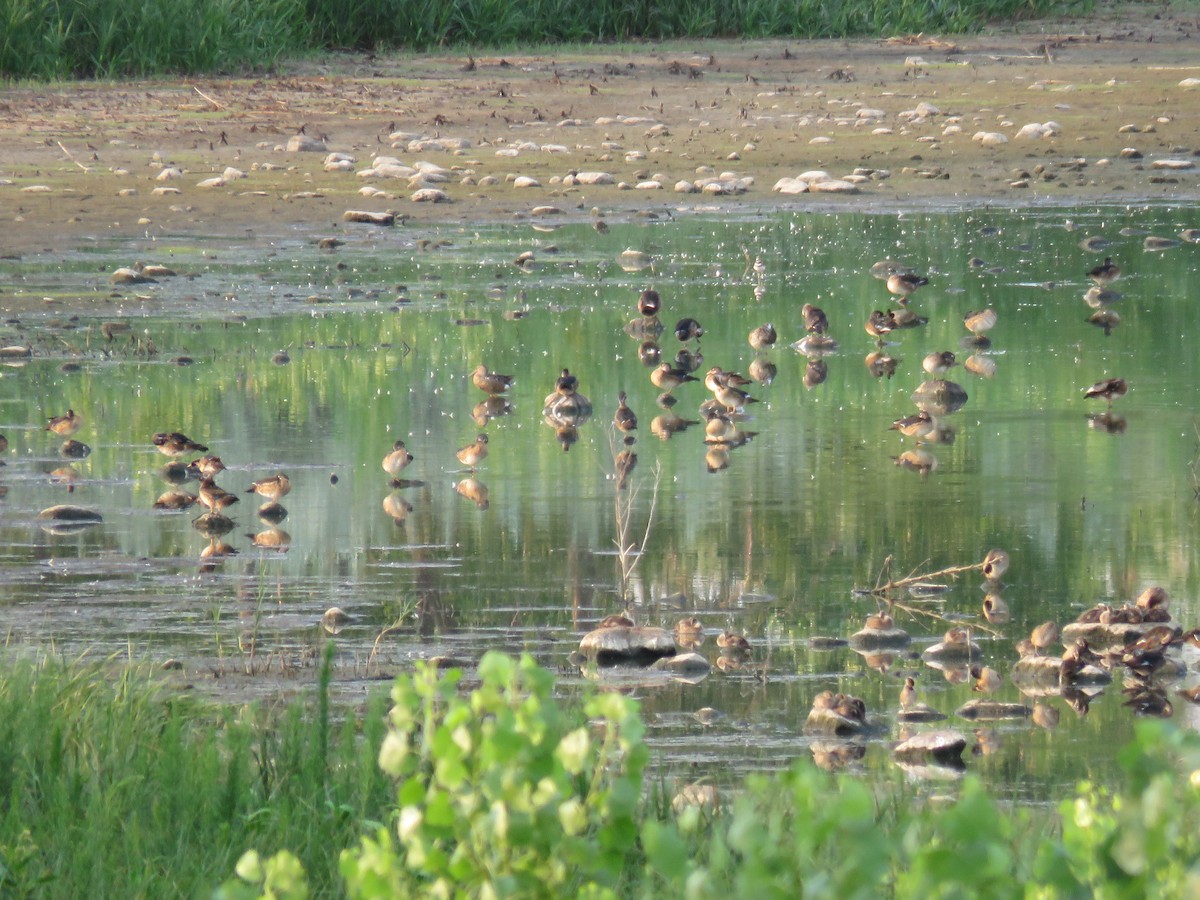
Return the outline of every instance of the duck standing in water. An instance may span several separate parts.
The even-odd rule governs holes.
[[[202,478],[199,485],[198,500],[212,513],[217,514],[229,506],[239,501],[238,496],[221,488],[210,478]]]
[[[677,322],[674,331],[676,338],[682,342],[686,342],[699,339],[704,334],[704,330],[698,321],[692,318],[683,318]]]
[[[290,480],[286,474],[280,473],[273,476],[255,481],[249,486],[246,492],[255,493],[264,498],[271,501],[277,501],[290,492],[291,488]]]
[[[502,394],[509,390],[514,382],[514,376],[505,375],[490,371],[485,365],[481,364],[472,372],[472,381],[475,386],[486,393],[493,395]]]
[[[757,327],[750,332],[748,340],[751,347],[757,351],[762,351],[772,346],[776,343],[778,335],[774,326],[770,323],[766,323]]]
[[[1124,378],[1109,378],[1096,383],[1085,390],[1085,398],[1097,398],[1105,400],[1109,410],[1111,410],[1114,399],[1125,395],[1128,390],[1128,385]]]
[[[619,404],[614,417],[614,424],[616,428],[627,435],[637,429],[638,421],[637,417],[633,410],[627,405],[627,395],[625,391],[621,391],[618,398]]]
[[[1120,277],[1121,271],[1119,266],[1113,262],[1112,257],[1105,257],[1103,263],[1093,268],[1086,273],[1090,279],[1099,285],[1104,286],[1108,285],[1115,281]]]
[[[192,440],[183,433],[175,432],[168,433],[161,432],[153,435],[152,442],[158,450],[166,456],[175,457],[193,453],[206,453],[209,447]]]
[[[480,433],[474,442],[457,451],[457,457],[459,461],[473,472],[488,455],[488,435]]]
[[[928,278],[909,273],[898,273],[890,274],[887,280],[886,285],[889,292],[898,297],[901,304],[906,304],[912,294],[919,288],[928,284]]]
[[[68,409],[67,413],[49,418],[45,429],[61,436],[68,437],[74,434],[82,427],[83,418],[72,409]]]
[[[661,298],[658,292],[652,289],[647,289],[642,291],[638,301],[638,310],[641,315],[646,318],[651,318],[656,317],[661,308]]]
[[[415,457],[407,450],[403,440],[395,440],[392,449],[382,460],[382,469],[394,479],[399,477],[400,472],[408,466]]]

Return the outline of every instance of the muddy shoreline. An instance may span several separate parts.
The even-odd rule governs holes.
[[[553,207],[557,222],[660,210],[672,214],[799,209],[881,210],[1102,203],[1187,203],[1199,197],[1196,163],[1200,161],[1200,87],[1185,82],[1200,75],[1200,14],[1130,10],[1115,18],[1030,23],[1008,32],[943,39],[921,36],[889,41],[709,41],[562,49],[531,55],[338,56],[294,65],[281,76],[125,84],[82,83],[6,90],[0,100],[0,215],[6,224],[3,256],[52,253],[92,244],[196,235],[342,237],[373,227],[343,223],[345,210],[392,211],[413,241],[440,228],[527,218],[536,207]],[[446,170],[445,180],[426,184],[445,193],[446,202],[417,202],[409,179],[362,176],[378,156],[392,156],[407,166],[422,159]],[[860,172],[853,194],[777,193],[778,180],[821,169],[835,179]],[[735,194],[679,193],[679,185],[726,176],[746,189]],[[296,135],[319,140],[348,161],[328,171],[328,152],[287,152]],[[577,172],[605,172],[612,184],[571,184]],[[461,150],[409,143],[421,139],[461,139]],[[1043,137],[1020,135],[1027,126],[1049,124]],[[200,182],[225,175],[225,184],[200,188]],[[537,184],[516,187],[521,175]]]

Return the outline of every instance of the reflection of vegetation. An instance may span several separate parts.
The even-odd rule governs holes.
[[[631,489],[626,482],[627,472],[622,472],[618,461],[618,471],[614,480],[614,520],[616,527],[616,543],[619,568],[621,598],[627,604],[630,599],[630,581],[644,553],[651,534],[661,478],[661,463],[656,465],[650,499],[643,531],[640,540],[634,541],[631,536],[634,505],[641,491],[640,482]]]

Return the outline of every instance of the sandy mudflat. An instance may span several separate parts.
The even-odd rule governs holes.
[[[592,211],[737,206],[901,208],[905,206],[1195,200],[1200,175],[1200,13],[1159,13],[1147,8],[1085,21],[1029,23],[1005,32],[945,39],[917,36],[901,41],[705,41],[590,48],[534,55],[341,56],[293,66],[281,76],[10,89],[0,95],[0,210],[5,254],[72,246],[84,240],[167,234],[310,229],[335,233],[346,210],[393,211],[404,228],[507,219],[548,205],[567,217],[591,217]],[[816,170],[851,181],[850,193],[777,193],[776,182]],[[367,176],[379,156],[436,167],[422,177]],[[346,158],[283,149],[300,132]],[[571,173],[599,173],[613,183],[581,184]],[[420,189],[442,192],[445,203],[413,200]]]

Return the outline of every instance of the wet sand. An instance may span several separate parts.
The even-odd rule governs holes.
[[[338,56],[292,66],[278,77],[119,84],[71,84],[7,90],[0,98],[0,208],[5,256],[157,235],[307,233],[343,237],[367,226],[343,224],[344,211],[395,212],[398,227],[417,230],[526,216],[541,205],[546,215],[581,218],[643,210],[859,208],[897,209],[926,205],[1195,201],[1200,129],[1200,76],[1200,14],[1137,10],[1116,18],[1025,24],[1012,31],[940,40],[923,36],[887,41],[702,41],[573,49],[535,55]],[[856,182],[851,193],[777,193],[774,184],[814,169]],[[378,155],[443,167],[445,175],[421,180],[362,176]],[[299,133],[348,158],[327,171],[327,152],[288,152],[285,145]],[[738,193],[680,193],[677,185],[720,178]],[[605,173],[612,184],[572,184],[577,172]],[[460,150],[409,143],[419,138],[462,140]],[[444,192],[447,203],[412,200],[421,186]],[[1042,137],[1020,135],[1030,125],[1046,126]],[[224,175],[226,183],[201,188],[201,181]],[[158,179],[173,166],[179,177]],[[517,187],[519,175],[537,184]]]

